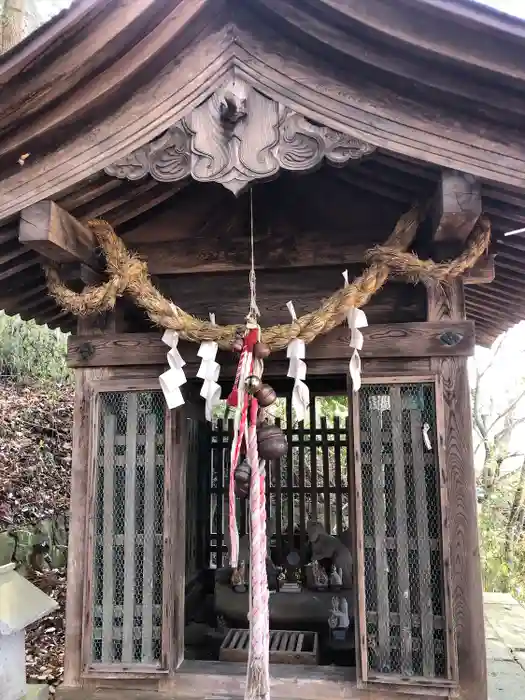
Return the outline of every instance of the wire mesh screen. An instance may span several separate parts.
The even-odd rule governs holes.
[[[400,384],[394,385],[364,385],[359,394],[364,562],[368,668],[377,673],[437,677],[446,677],[446,651],[441,556],[441,520],[434,388],[432,384]]]
[[[160,660],[161,650],[163,532],[164,473],[165,457],[165,408],[161,392],[139,391],[101,393],[99,403],[94,526],[93,615],[92,662],[107,664],[155,664]]]

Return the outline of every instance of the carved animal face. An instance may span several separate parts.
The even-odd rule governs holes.
[[[313,543],[317,541],[320,535],[324,533],[324,529],[322,525],[315,521],[309,521],[307,525],[307,535],[310,542]]]
[[[226,88],[220,98],[219,105],[220,114],[222,122],[230,125],[234,125],[247,116],[247,95],[245,90],[241,89]]]

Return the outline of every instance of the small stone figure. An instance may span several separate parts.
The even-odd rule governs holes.
[[[314,584],[315,589],[324,589],[328,587],[328,578],[324,569],[322,568],[317,560],[312,561],[312,569]]]
[[[307,525],[307,532],[309,540],[312,546],[312,561],[319,561],[329,559],[331,563],[336,569],[341,570],[342,584],[342,589],[348,589],[352,587],[352,557],[348,548],[344,546],[340,540],[333,536],[326,533],[322,525],[315,521],[309,521]]]
[[[334,639],[341,641],[345,639],[347,630],[349,625],[348,603],[346,599],[335,596],[332,599],[332,607],[328,621],[331,632]]]
[[[247,589],[245,578],[245,563],[242,559],[239,563],[238,568],[233,570],[231,581],[231,584],[235,592],[241,593],[245,593]]]
[[[334,566],[332,566],[330,577],[330,587],[335,590],[338,590],[342,588],[342,570],[338,569]]]

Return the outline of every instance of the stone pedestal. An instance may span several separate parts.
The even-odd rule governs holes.
[[[26,682],[25,661],[25,628],[49,614],[57,607],[57,603],[17,573],[13,563],[0,567],[0,680],[1,700],[23,700],[31,698],[35,700],[43,700],[47,698],[48,689],[44,686],[28,686]]]
[[[24,630],[8,634],[4,634],[0,622],[0,687],[2,690],[2,697],[8,700],[19,700],[24,697],[26,690],[25,655],[25,632]]]

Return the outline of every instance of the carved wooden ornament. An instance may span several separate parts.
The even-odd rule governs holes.
[[[281,168],[290,171],[307,171],[315,169],[325,161],[335,166],[342,166],[351,160],[357,160],[373,152],[375,147],[354,137],[311,122],[307,118],[267,97],[239,79],[232,79],[189,115],[172,126],[163,136],[136,150],[105,169],[108,175],[123,179],[138,180],[149,174],[156,180],[166,182],[178,181],[189,176],[200,182],[218,182],[237,195],[252,181],[275,178]]]

